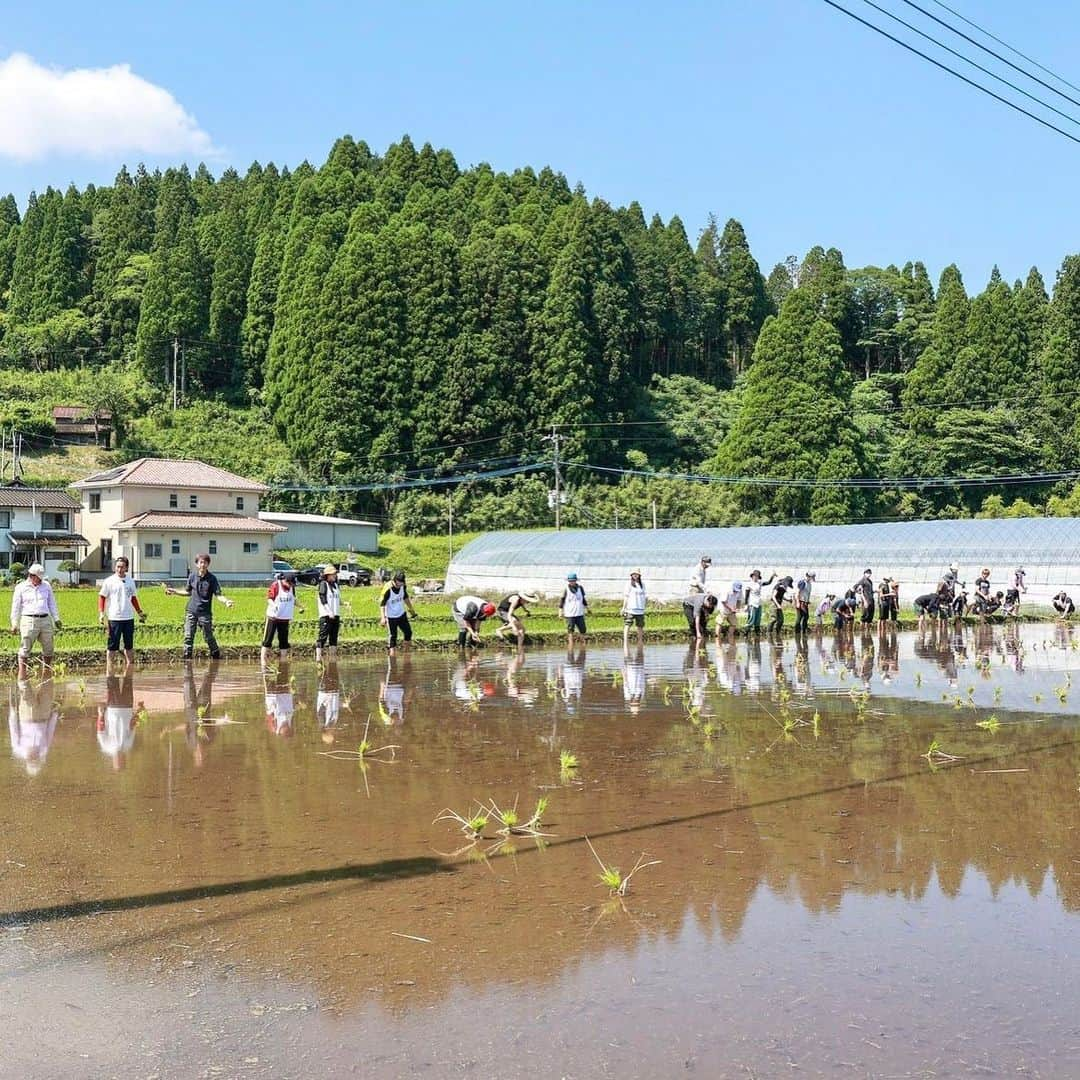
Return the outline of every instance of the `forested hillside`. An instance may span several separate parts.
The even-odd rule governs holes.
[[[343,137],[320,168],[253,165],[246,173],[122,170],[111,187],[44,191],[22,210],[12,196],[0,201],[0,421],[47,437],[49,404],[73,401],[117,413],[123,453],[197,453],[270,480],[328,486],[524,466],[552,455],[541,436],[557,430],[569,488],[568,521],[637,524],[650,520],[654,501],[662,524],[763,520],[831,522],[873,516],[1024,512],[1056,495],[1049,510],[1061,512],[1070,483],[963,488],[938,479],[1071,470],[1080,465],[1074,403],[1080,370],[1080,256],[1064,260],[1051,299],[1037,270],[1010,286],[997,274],[973,297],[950,266],[935,287],[920,262],[848,270],[839,251],[817,247],[762,274],[738,221],[715,221],[691,239],[678,218],[647,220],[638,205],[615,209],[548,168],[499,173],[484,165],[461,169],[450,152],[401,140],[381,155]],[[548,472],[472,483],[454,495],[463,528],[547,523]],[[421,530],[445,513],[445,494],[381,491],[281,497],[313,507],[391,512],[400,527]],[[724,477],[816,480],[816,487],[655,479],[658,469]],[[927,486],[845,484],[845,480],[928,477]]]

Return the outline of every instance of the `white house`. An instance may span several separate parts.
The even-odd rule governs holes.
[[[0,487],[0,569],[7,569],[14,561],[27,565],[40,561],[45,567],[47,576],[67,580],[67,573],[59,571],[59,564],[65,561],[81,562],[89,541],[77,530],[81,504],[65,491],[57,489],[32,488],[17,483]]]
[[[81,569],[95,577],[111,571],[113,559],[122,553],[130,558],[132,575],[145,582],[184,577],[193,566],[196,553],[205,552],[211,556],[213,571],[224,581],[258,580],[270,575],[272,538],[285,528],[259,518],[259,498],[268,490],[264,485],[202,462],[191,460],[143,458],[90,476],[72,485],[82,497],[82,525],[89,547]]]

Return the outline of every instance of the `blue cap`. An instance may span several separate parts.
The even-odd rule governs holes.
[[[577,581],[578,577],[576,573],[572,571],[568,573],[567,578],[568,581]]]

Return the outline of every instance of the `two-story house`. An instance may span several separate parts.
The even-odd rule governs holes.
[[[200,461],[143,458],[90,476],[72,485],[82,498],[82,530],[90,544],[81,570],[94,577],[111,572],[113,560],[122,553],[129,558],[133,575],[142,582],[183,578],[194,566],[195,554],[206,551],[211,557],[213,570],[224,582],[264,578],[270,573],[272,539],[283,527],[258,519],[259,499],[268,489],[263,485]]]
[[[66,561],[80,562],[88,545],[87,539],[77,531],[80,503],[67,492],[59,489],[35,488],[16,483],[0,487],[0,569],[7,569],[14,561],[27,565],[38,561],[45,566],[47,576],[67,581],[67,575],[59,570],[59,564]]]

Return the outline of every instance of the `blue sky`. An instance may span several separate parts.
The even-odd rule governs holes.
[[[981,288],[996,262],[1009,281],[1038,264],[1049,285],[1063,256],[1080,250],[1076,226],[1080,146],[1037,126],[858,26],[818,0],[722,0],[664,5],[608,2],[351,4],[215,3],[9,4],[0,31],[0,60],[20,52],[60,70],[129,64],[136,76],[170,93],[219,153],[209,161],[215,173],[228,164],[322,162],[334,138],[348,132],[380,151],[403,133],[451,149],[462,166],[486,160],[499,169],[549,164],[616,205],[637,199],[649,214],[681,215],[693,240],[709,212],[742,220],[764,273],[779,259],[818,244],[840,247],[849,266],[923,259],[935,277],[950,260],[958,262],[970,290]],[[1080,86],[1080,45],[1073,10],[1056,0],[1033,0],[1024,7],[1004,0],[948,0],[956,8]],[[59,147],[26,161],[0,156],[0,189],[14,191],[22,204],[32,188],[110,181],[120,163],[166,164],[202,156],[190,149],[154,154],[113,147],[98,156]],[[879,0],[909,19],[918,17],[899,0]],[[873,14],[858,0],[842,0],[863,15]]]

